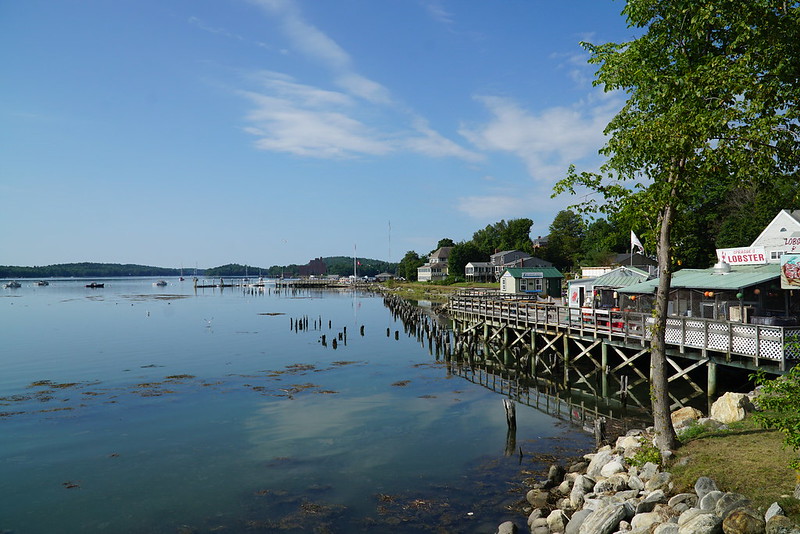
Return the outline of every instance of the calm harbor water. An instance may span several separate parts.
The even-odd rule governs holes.
[[[152,279],[106,279],[104,289],[86,289],[87,280],[55,280],[43,288],[25,280],[21,288],[0,292],[0,322],[3,332],[0,389],[0,532],[397,532],[493,532],[500,521],[525,518],[508,509],[524,498],[521,479],[546,469],[551,457],[581,454],[591,446],[591,438],[575,427],[519,404],[517,442],[524,458],[505,456],[506,424],[500,395],[455,375],[393,319],[380,296],[350,292],[320,291],[247,292],[239,288],[193,290],[191,282],[170,279],[167,287],[155,287]],[[307,317],[308,329],[291,329],[292,320]],[[347,335],[335,349],[330,341],[346,328]]]

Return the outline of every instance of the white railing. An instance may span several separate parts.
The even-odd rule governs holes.
[[[632,311],[578,308],[542,303],[517,296],[505,296],[483,292],[457,293],[451,297],[449,305],[452,312],[480,319],[492,319],[509,325],[570,332],[586,336],[607,337],[623,340],[627,343],[644,345],[650,337],[650,326],[653,320],[650,314]],[[751,358],[759,365],[759,359],[778,361],[783,370],[786,360],[800,360],[800,327],[769,326],[687,317],[668,317],[665,338],[668,345],[680,347],[681,352],[687,348],[711,350],[715,352]]]

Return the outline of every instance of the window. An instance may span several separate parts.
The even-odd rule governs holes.
[[[543,288],[543,278],[536,278],[534,279],[521,279],[521,290],[529,292],[541,292]]]
[[[784,251],[772,251],[770,257],[773,260],[779,259],[784,253]]]

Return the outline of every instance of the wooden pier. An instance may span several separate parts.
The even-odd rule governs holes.
[[[447,306],[453,319],[456,336],[465,343],[503,349],[533,368],[563,365],[564,387],[570,387],[571,378],[586,385],[598,384],[597,394],[605,397],[614,392],[647,389],[652,315],[638,312],[576,308],[533,301],[519,297],[506,297],[490,291],[466,290],[452,295]],[[671,392],[673,409],[703,395],[716,396],[718,366],[748,372],[761,369],[770,374],[781,374],[800,361],[800,327],[770,326],[687,317],[670,317],[666,323],[667,361],[672,374],[668,379],[673,391],[682,390],[679,394]],[[645,408],[649,406],[648,400],[632,397],[631,401]],[[672,388],[680,382],[681,388]]]

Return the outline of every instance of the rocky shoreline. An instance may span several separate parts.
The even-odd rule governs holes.
[[[671,456],[670,451],[657,451],[653,445],[653,427],[643,430],[633,430],[618,438],[613,445],[606,445],[567,468],[557,465],[551,466],[546,480],[535,484],[525,497],[531,508],[526,527],[533,534],[720,534],[800,534],[800,528],[787,517],[777,502],[773,503],[765,513],[759,512],[745,495],[721,491],[712,479],[702,476],[696,481],[693,492],[675,493],[671,473],[663,469],[659,462],[647,461],[650,450],[666,460]],[[679,433],[690,425],[719,426],[743,418],[752,406],[749,395],[727,393],[712,406],[710,418],[702,418],[700,412],[691,407],[672,413],[673,423]],[[520,529],[514,521],[508,521],[498,526],[497,534],[519,533]],[[800,483],[794,490],[794,498],[800,498]]]

